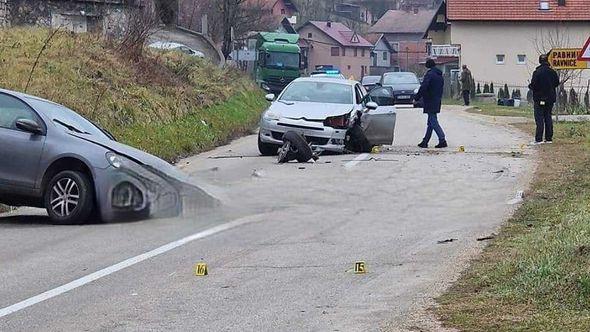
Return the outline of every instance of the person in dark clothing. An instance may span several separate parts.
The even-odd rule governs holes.
[[[552,143],[553,139],[553,129],[552,110],[556,100],[556,88],[560,85],[559,77],[556,71],[551,68],[549,62],[547,54],[539,56],[539,65],[534,72],[529,87],[533,94],[535,120],[536,124],[535,144],[541,144],[543,141],[543,134],[545,134],[545,142]]]
[[[464,103],[465,107],[470,105],[470,101],[471,91],[473,83],[473,77],[471,72],[468,68],[467,65],[463,65],[461,74],[460,79],[461,86],[463,99],[464,99]]]
[[[441,110],[444,83],[444,79],[441,70],[437,68],[434,60],[428,59],[426,62],[426,66],[428,70],[424,77],[423,81],[415,97],[415,105],[421,98],[423,101],[424,113],[428,115],[427,128],[425,136],[421,143],[417,146],[421,148],[427,148],[433,132],[436,132],[439,139],[439,143],[435,148],[446,148],[448,145],[445,136],[445,134],[438,121],[438,114]]]

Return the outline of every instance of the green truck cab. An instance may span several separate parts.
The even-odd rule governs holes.
[[[301,62],[301,50],[298,44],[299,38],[299,34],[293,34],[270,32],[263,32],[258,34],[256,47],[257,53],[257,58],[255,72],[256,83],[263,89],[269,93],[278,94],[291,82],[295,79],[300,77]]]

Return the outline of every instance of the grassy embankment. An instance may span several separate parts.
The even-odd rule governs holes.
[[[149,152],[170,161],[215,147],[249,131],[254,128],[266,103],[260,90],[246,77],[235,70],[218,68],[207,61],[171,53],[166,54],[146,52],[146,56],[138,63],[128,61],[115,51],[115,47],[99,36],[89,34],[73,35],[67,32],[61,32],[55,35],[42,55],[34,72],[27,93],[45,98],[67,106],[99,124],[114,134],[119,141]],[[36,58],[49,34],[49,30],[33,28],[0,29],[0,88],[23,91]]]
[[[107,43],[100,37],[88,34],[78,35],[62,32],[54,36],[39,61],[27,93],[43,97],[64,105],[80,113],[109,130],[122,142],[150,152],[171,161],[179,157],[209,149],[253,128],[266,104],[262,94],[248,78],[233,70],[222,70],[206,61],[177,54],[160,54],[148,53],[140,63],[133,63],[124,59]],[[48,31],[43,29],[0,29],[0,87],[19,91],[23,90],[36,57],[48,35]]]
[[[590,331],[590,124],[557,123],[555,127],[556,131],[555,144],[539,146],[539,164],[534,181],[524,203],[511,220],[504,225],[500,234],[484,251],[483,255],[477,259],[452,288],[438,300],[440,305],[437,312],[445,324],[466,331]],[[482,113],[496,116],[500,115],[496,109],[485,109]],[[533,123],[518,125],[528,132],[533,132]]]

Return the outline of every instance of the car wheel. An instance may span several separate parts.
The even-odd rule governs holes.
[[[49,182],[45,190],[44,201],[46,209],[51,219],[57,224],[76,224],[86,222],[94,210],[94,192],[91,182],[85,174],[75,171],[62,171],[53,177]]]
[[[258,140],[258,147],[259,151],[262,156],[275,156],[278,154],[278,150],[280,146],[270,143],[265,143],[261,141],[260,135],[259,133]]]
[[[308,143],[302,135],[297,133],[293,131],[288,131],[283,137],[283,141],[291,143],[291,149],[296,152],[296,158],[298,162],[303,163],[308,161],[313,158],[313,152],[311,148]]]

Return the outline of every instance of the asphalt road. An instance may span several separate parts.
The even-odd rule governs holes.
[[[225,203],[223,208],[211,211],[200,210],[183,218],[80,226],[53,226],[46,218],[26,209],[0,220],[0,331],[152,331],[253,331],[321,331],[400,330],[418,327],[436,329],[424,310],[484,244],[475,239],[493,233],[515,206],[506,203],[528,183],[534,163],[533,150],[520,146],[528,141],[521,133],[495,122],[454,110],[446,110],[441,116],[451,147],[442,151],[417,149],[426,119],[418,110],[399,110],[394,146],[378,154],[323,156],[317,163],[277,165],[274,158],[257,157],[256,136],[245,137],[225,147],[179,162],[180,166]],[[201,261],[208,263],[209,276],[195,277],[194,264]],[[355,261],[366,261],[368,274],[355,275],[353,271]],[[466,153],[456,152],[459,145],[465,145]],[[437,241],[457,239],[441,245]]]

